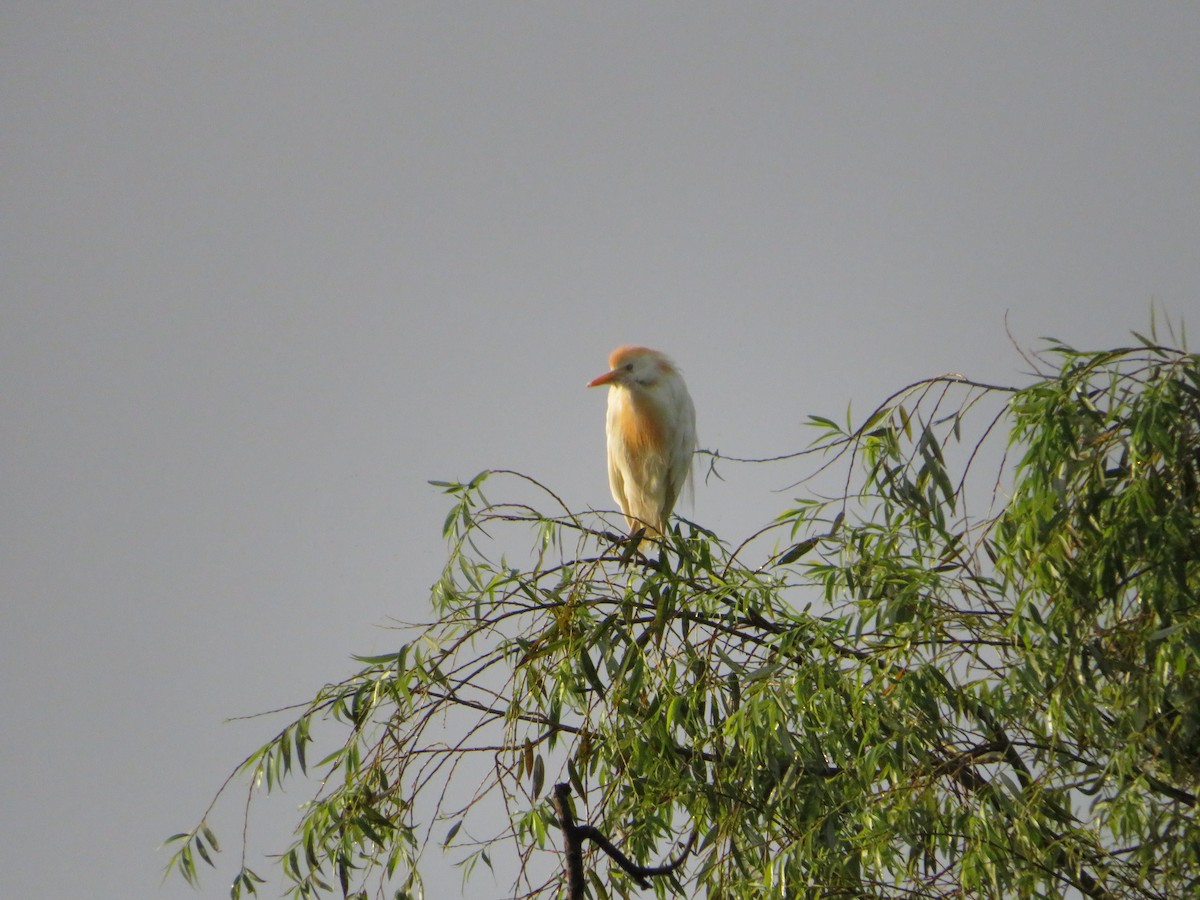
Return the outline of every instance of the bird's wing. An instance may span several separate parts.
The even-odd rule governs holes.
[[[625,490],[624,477],[618,462],[618,454],[610,441],[608,453],[608,470],[610,489],[613,496],[622,512],[628,517],[630,513],[629,502]]]
[[[691,479],[690,466],[693,447],[677,440],[671,449],[669,465],[666,475],[663,507],[665,519],[673,509],[680,495],[686,487],[690,488]]]
[[[672,438],[669,455],[666,485],[665,510],[669,515],[680,495],[686,488],[690,494],[692,480],[691,467],[693,453],[697,445],[694,406],[684,387],[676,399],[677,418],[671,430]]]

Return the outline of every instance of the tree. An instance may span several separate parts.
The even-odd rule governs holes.
[[[323,689],[237,772],[267,790],[316,767],[322,780],[280,862],[293,896],[420,896],[422,849],[437,840],[470,871],[510,860],[512,897],[564,896],[562,834],[569,815],[653,874],[631,875],[586,844],[581,859],[591,897],[630,897],[644,877],[657,897],[1183,897],[1200,892],[1200,828],[1196,820],[1200,757],[1200,357],[1142,338],[1136,347],[1084,353],[1054,341],[1035,359],[1031,382],[1020,390],[942,375],[899,390],[855,427],[813,416],[818,440],[786,462],[817,461],[791,504],[757,534],[733,546],[683,519],[649,557],[607,530],[611,516],[569,511],[550,489],[519,473],[491,471],[464,483],[438,483],[454,504],[445,522],[450,558],[431,595],[436,621],[410,630],[394,654],[360,659],[362,670]],[[175,841],[171,867],[192,881],[217,844],[206,819]],[[331,752],[315,767],[309,745],[322,721],[338,725]],[[243,866],[231,895],[253,894],[263,879]]]

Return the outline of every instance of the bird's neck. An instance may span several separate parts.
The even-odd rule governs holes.
[[[627,446],[653,452],[659,451],[663,447],[665,436],[665,418],[662,407],[655,397],[648,391],[623,389],[615,392],[613,397],[616,423]]]

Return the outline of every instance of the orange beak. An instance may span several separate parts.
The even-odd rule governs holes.
[[[611,370],[596,377],[587,384],[587,387],[592,387],[610,384],[616,380],[619,374],[619,370]]]

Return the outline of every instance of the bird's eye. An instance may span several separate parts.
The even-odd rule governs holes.
[[[628,371],[632,371],[634,367],[632,363],[626,363],[623,367],[624,370]]]

